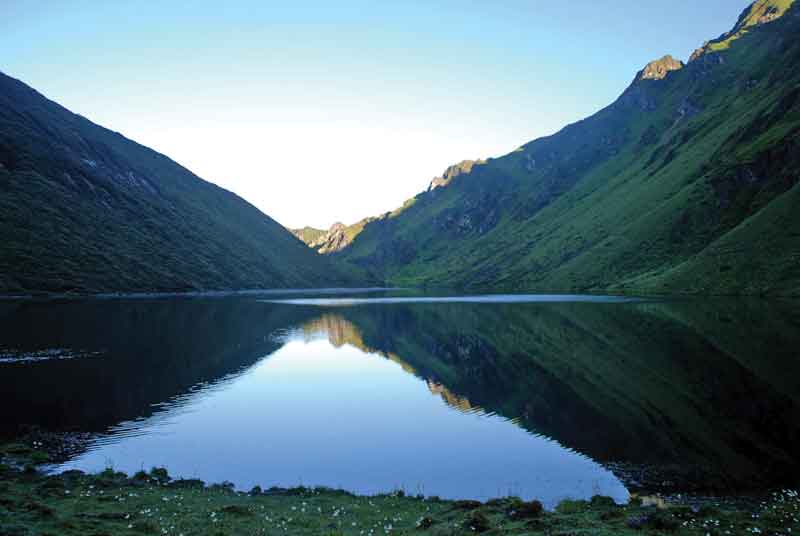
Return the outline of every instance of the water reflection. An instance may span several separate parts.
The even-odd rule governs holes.
[[[102,437],[71,464],[96,467],[110,460],[128,471],[162,462],[187,476],[261,484],[327,484],[369,492],[400,485],[442,495],[486,497],[511,491],[548,500],[602,492],[625,497],[619,478],[630,488],[723,487],[742,490],[795,482],[800,474],[794,446],[800,438],[799,314],[796,304],[753,301],[538,303],[359,303],[355,306],[292,305],[241,299],[2,304],[2,355],[39,355],[51,349],[72,349],[96,356],[89,359],[0,362],[0,412],[7,435],[23,424],[102,433]]]
[[[444,385],[430,378],[421,375],[406,361],[392,352],[384,352],[378,349],[369,347],[365,344],[360,331],[356,326],[339,314],[331,313],[323,313],[320,317],[303,324],[300,331],[306,340],[312,340],[323,335],[336,349],[348,344],[368,353],[376,353],[397,364],[406,372],[423,378],[431,394],[439,396],[446,404],[459,411],[466,413],[486,413],[482,407],[473,405],[465,396],[460,396],[453,393]]]
[[[624,501],[628,494],[615,476],[594,461],[566,449],[546,438],[532,436],[501,417],[458,414],[428,392],[426,384],[400,370],[398,364],[347,345],[337,349],[322,339],[308,341],[294,339],[223,388],[200,392],[187,404],[170,409],[144,421],[124,423],[86,453],[66,464],[64,468],[101,469],[107,464],[129,472],[151,464],[163,464],[176,474],[216,481],[229,479],[245,490],[252,486],[312,484],[342,487],[368,494],[399,488],[414,493],[485,498],[511,493],[540,497],[549,505],[566,496],[589,496],[598,490]]]
[[[623,474],[631,486],[644,477],[648,486],[680,480],[681,486],[757,487],[798,478],[798,462],[793,452],[800,436],[798,361],[799,313],[794,303],[723,301],[708,303],[686,302],[614,305],[554,304],[549,306],[509,305],[470,307],[449,304],[423,305],[403,310],[375,307],[340,308],[341,315],[362,329],[365,345],[378,351],[402,356],[421,376],[446,385],[450,391],[467,396],[472,404],[517,420],[525,429],[556,438],[563,444],[603,462],[632,462],[645,465],[644,471]]]

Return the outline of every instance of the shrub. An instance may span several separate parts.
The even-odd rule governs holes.
[[[556,507],[556,512],[563,514],[573,514],[582,512],[586,510],[588,506],[588,502],[583,500],[575,500],[565,499],[559,503]]]
[[[481,533],[485,532],[491,528],[489,521],[485,515],[480,512],[475,511],[470,514],[465,523],[468,528],[475,532]]]

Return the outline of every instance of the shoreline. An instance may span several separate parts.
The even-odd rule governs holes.
[[[263,295],[267,296],[297,294],[315,295],[362,294],[373,292],[400,291],[416,291],[426,294],[430,293],[439,294],[443,297],[470,295],[490,296],[495,295],[535,295],[615,297],[648,300],[684,300],[702,298],[735,299],[800,300],[800,294],[795,292],[777,293],[703,293],[689,292],[668,294],[643,291],[637,293],[634,288],[629,292],[614,290],[596,290],[576,289],[564,290],[488,288],[480,287],[455,288],[441,287],[376,286],[374,287],[324,287],[302,288],[178,290],[170,290],[98,292],[57,292],[29,290],[16,293],[0,293],[0,301],[40,301],[102,299],[150,299],[255,296]]]
[[[389,291],[406,290],[399,287],[321,287],[317,288],[257,289],[222,290],[153,291],[130,292],[72,293],[60,293],[38,292],[15,294],[0,294],[0,300],[17,301],[25,300],[30,301],[79,300],[94,299],[98,300],[129,299],[151,299],[207,297],[211,298],[224,297],[299,294],[318,294],[322,295],[348,293],[363,293]]]
[[[756,503],[767,497],[770,489],[778,489],[781,484],[770,481],[752,482],[752,487],[745,487],[743,481],[733,481],[726,479],[724,475],[708,472],[697,466],[662,465],[625,462],[598,462],[598,464],[615,475],[631,496],[656,498],[669,504],[690,504],[720,503],[741,504]],[[17,445],[22,453],[31,448],[32,459],[23,454],[16,464],[20,469],[31,462],[46,474],[56,474],[62,471],[76,469],[89,474],[100,472],[110,467],[85,468],[63,468],[64,464],[87,451],[88,445],[94,440],[105,437],[103,433],[84,432],[48,431],[35,426],[26,426],[19,429],[17,433],[0,438],[0,464],[6,445]],[[417,495],[401,484],[390,488],[369,491],[340,488],[350,494],[363,496],[400,491],[410,495]],[[463,495],[443,498],[447,500],[490,500],[494,495],[470,496]],[[274,483],[275,486],[290,488],[305,486],[303,481],[295,482]],[[176,479],[200,477],[196,474],[190,475],[172,475]],[[232,481],[234,491],[247,491],[247,486],[238,486]],[[323,484],[312,484],[312,487],[328,488]],[[550,509],[546,500],[544,509]]]
[[[633,495],[627,504],[617,504],[609,497],[595,496],[588,500],[563,500],[552,510],[546,510],[538,500],[524,501],[516,497],[502,497],[486,501],[441,499],[437,497],[409,496],[401,490],[373,495],[357,495],[340,489],[302,487],[261,489],[258,485],[248,492],[236,491],[231,483],[208,484],[198,479],[173,479],[163,467],[128,475],[108,469],[94,475],[73,470],[49,475],[43,468],[54,460],[49,452],[56,444],[33,441],[0,444],[0,535],[47,534],[278,534],[434,534],[625,534],[789,534],[800,529],[800,500],[796,491],[775,492],[765,500],[735,503],[722,500],[692,501],[690,495],[682,496],[683,502],[655,497]],[[61,456],[68,455],[68,449],[62,449]]]

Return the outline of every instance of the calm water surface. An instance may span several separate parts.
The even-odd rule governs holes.
[[[351,296],[248,296],[60,302],[10,302],[0,304],[0,416],[7,436],[32,423],[51,430],[91,432],[93,437],[62,467],[94,471],[110,466],[128,472],[164,465],[175,475],[235,483],[241,490],[254,486],[326,485],[371,494],[401,487],[410,493],[483,499],[511,494],[540,499],[550,505],[565,497],[585,498],[601,492],[623,502],[631,489],[654,487],[690,489],[712,486],[741,491],[772,487],[800,476],[795,446],[800,438],[800,308],[793,302],[725,301],[652,301],[576,296],[468,296],[448,297],[363,295]]]

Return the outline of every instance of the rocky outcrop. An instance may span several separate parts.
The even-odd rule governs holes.
[[[636,75],[633,81],[616,102],[617,106],[638,108],[645,113],[655,110],[658,105],[656,94],[653,90],[652,82],[663,80],[672,72],[683,69],[685,64],[670,55],[666,55],[661,58],[650,62],[641,70]]]
[[[441,176],[433,178],[427,190],[431,191],[439,187],[445,186],[458,176],[463,174],[470,173],[475,165],[485,164],[486,160],[464,160],[448,167]]]
[[[669,72],[678,70],[684,67],[684,62],[677,60],[670,55],[666,55],[661,58],[650,62],[637,74],[636,81],[643,80],[660,80],[666,77]]]
[[[335,222],[325,234],[316,241],[311,244],[311,247],[321,253],[327,253],[340,250],[348,244],[350,243],[351,239],[347,235],[347,226],[340,222]]]

